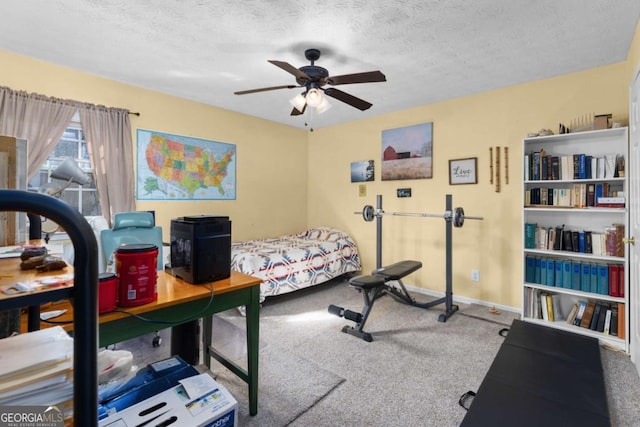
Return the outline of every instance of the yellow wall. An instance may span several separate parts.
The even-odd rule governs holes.
[[[0,50],[0,85],[45,95],[123,108],[142,113],[140,117],[131,116],[134,147],[137,128],[176,134],[229,143],[237,144],[237,197],[236,201],[168,202],[137,202],[137,210],[155,210],[158,224],[163,227],[164,239],[168,242],[170,219],[178,216],[202,214],[231,216],[233,241],[298,232],[305,229],[307,220],[307,155],[306,132],[294,128],[128,85],[6,52]]]
[[[558,124],[586,114],[612,113],[614,120],[627,121],[629,81],[640,60],[640,31],[636,31],[627,61],[586,71],[433,104],[322,129],[312,133],[116,82],[16,55],[0,51],[0,84],[19,90],[125,108],[142,113],[140,117],[132,117],[132,129],[140,128],[238,144],[238,185],[236,201],[214,202],[138,202],[137,209],[154,209],[168,239],[169,218],[192,214],[229,215],[233,221],[233,237],[236,241],[300,231],[308,226],[329,225],[348,231],[357,241],[366,272],[375,267],[375,222],[365,223],[358,214],[366,204],[375,205],[375,194],[382,194],[385,211],[444,213],[445,194],[452,194],[454,207],[462,206],[468,215],[485,217],[483,221],[466,221],[464,227],[453,229],[453,282],[456,295],[513,307],[521,306],[522,149],[520,143],[527,132],[547,128],[557,131]],[[445,223],[443,219],[386,216],[383,222],[383,264],[405,259],[421,260],[424,266],[406,282],[435,291],[443,291],[445,283]],[[380,181],[381,131],[426,122],[434,123],[433,178],[425,180]],[[478,184],[450,186],[448,182],[448,159],[478,157]],[[503,155],[502,188],[498,193],[489,182],[489,147],[509,148],[509,183],[505,183]],[[366,184],[367,197],[358,197],[358,184],[350,183],[350,162],[375,159],[376,170],[375,181]],[[396,188],[412,188],[413,196],[407,199],[396,199]],[[480,283],[470,281],[471,269],[480,269]]]
[[[628,68],[625,62],[586,71],[419,107],[316,131],[309,134],[309,198],[308,205],[309,225],[331,224],[351,233],[356,240],[367,272],[375,267],[375,222],[364,222],[358,213],[366,203],[375,206],[377,194],[383,194],[383,207],[385,211],[445,213],[445,194],[453,194],[453,207],[462,206],[467,215],[484,217],[484,221],[466,221],[463,227],[453,229],[453,273],[454,294],[513,307],[521,307],[522,165],[522,139],[528,132],[548,128],[557,132],[559,122],[569,122],[571,118],[587,114],[612,113],[614,120],[628,120]],[[445,291],[445,219],[385,216],[383,220],[383,248],[382,265],[405,259],[423,261],[423,268],[412,274],[407,283],[437,291]],[[424,180],[380,181],[381,130],[433,121],[433,178]],[[478,184],[450,186],[448,180],[448,159],[478,157]],[[496,147],[509,148],[509,183],[506,185],[503,166],[502,190],[498,193],[489,182],[489,147]],[[350,183],[350,162],[375,159],[375,181],[367,183],[367,197],[358,197],[358,184]],[[396,198],[396,188],[412,188],[412,198]],[[471,282],[471,269],[480,270],[480,283]]]

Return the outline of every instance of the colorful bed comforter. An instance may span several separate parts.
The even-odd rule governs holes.
[[[328,227],[317,227],[298,234],[234,243],[232,245],[231,269],[262,279],[261,290],[261,302],[266,297],[290,292],[322,283],[348,272],[358,271],[362,268],[355,243],[347,233]]]

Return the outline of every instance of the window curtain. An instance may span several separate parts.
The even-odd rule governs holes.
[[[103,215],[111,225],[114,213],[135,211],[133,149],[129,111],[124,109],[110,108],[88,104],[79,104],[78,110],[82,126],[95,173],[96,184],[100,204]]]
[[[29,93],[22,91],[16,91],[6,87],[0,87],[0,134],[13,137],[26,139],[28,143],[27,169],[28,181],[38,172],[40,167],[45,161],[53,150],[68,126],[77,108],[77,103],[73,101],[49,97],[33,93]]]

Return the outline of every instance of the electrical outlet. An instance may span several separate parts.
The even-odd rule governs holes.
[[[479,282],[480,280],[480,275],[479,270],[472,270],[471,275],[471,280],[474,282]]]

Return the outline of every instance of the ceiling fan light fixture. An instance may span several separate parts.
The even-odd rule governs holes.
[[[326,96],[323,96],[321,101],[319,105],[316,107],[316,111],[320,114],[321,114],[328,110],[332,107],[331,103],[329,103]]]
[[[302,112],[305,106],[306,102],[306,100],[303,94],[299,94],[294,97],[294,98],[290,99],[290,103],[299,111]]]
[[[323,96],[321,91],[315,88],[311,88],[307,93],[306,98],[306,103],[311,107],[317,107],[322,102]]]

